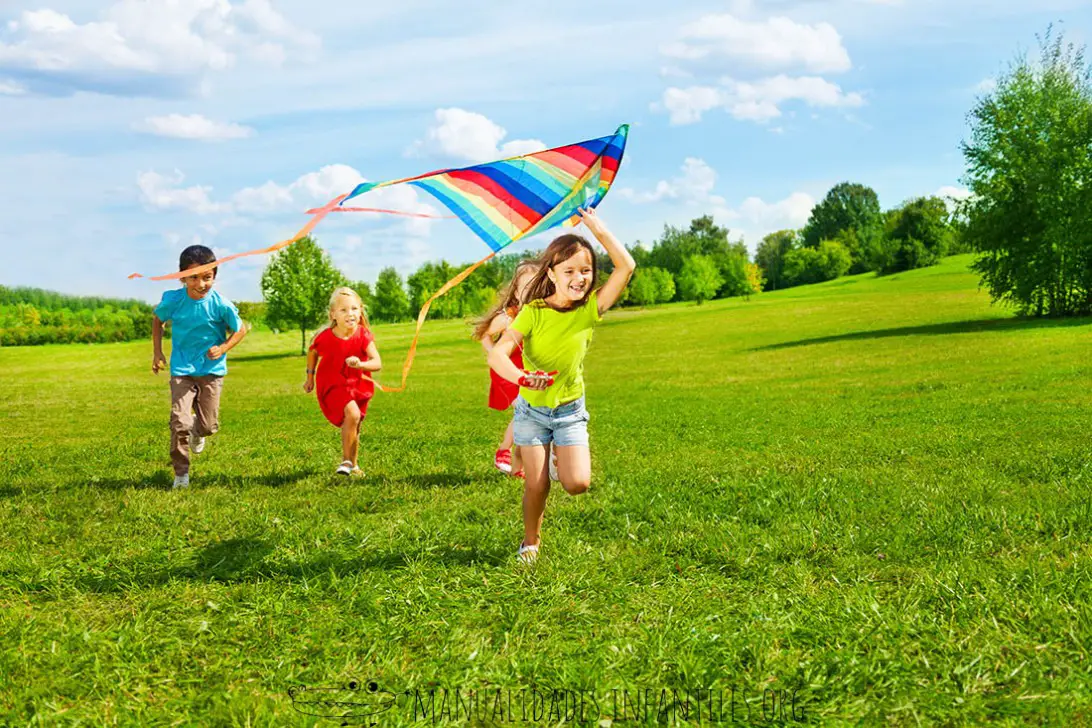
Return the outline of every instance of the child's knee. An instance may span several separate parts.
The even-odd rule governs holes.
[[[194,424],[194,420],[193,416],[187,417],[177,414],[172,414],[170,422],[170,428],[173,434],[188,434],[192,429]]]
[[[575,478],[568,481],[562,480],[562,485],[568,494],[575,496],[582,494],[588,491],[590,487],[590,477]]]

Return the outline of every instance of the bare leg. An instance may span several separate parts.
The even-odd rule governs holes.
[[[355,401],[350,401],[346,406],[344,412],[344,419],[341,427],[343,451],[343,460],[352,462],[355,466],[358,447],[358,435],[361,418],[359,407]]]
[[[588,447],[583,445],[569,446],[555,446],[554,449],[557,454],[557,465],[558,475],[564,489],[571,495],[578,495],[587,491],[590,486],[591,474],[590,451]]]
[[[510,421],[498,449],[501,450],[506,450],[513,447],[513,443],[514,421]]]
[[[550,487],[547,467],[548,445],[524,446],[520,448],[523,455],[525,475],[525,487],[523,499],[523,512],[525,532],[523,545],[538,545],[543,518]]]

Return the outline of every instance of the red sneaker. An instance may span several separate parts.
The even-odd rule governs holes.
[[[511,451],[506,449],[500,449],[495,452],[494,467],[507,474],[511,474]]]

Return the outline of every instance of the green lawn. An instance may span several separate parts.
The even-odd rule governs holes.
[[[481,351],[461,322],[429,322],[406,394],[377,394],[364,428],[361,481],[334,480],[340,441],[302,385],[299,334],[255,333],[231,354],[218,434],[194,463],[189,491],[170,491],[167,378],[150,374],[151,343],[0,349],[0,725],[340,725],[336,719],[305,716],[302,702],[319,694],[363,704],[367,689],[289,694],[291,686],[328,687],[373,680],[398,698],[379,725],[421,724],[466,721],[466,691],[478,690],[475,723],[519,723],[521,689],[530,722],[559,723],[549,689],[596,697],[585,724],[655,722],[661,690],[714,691],[713,710],[727,724],[733,691],[736,724],[792,723],[793,691],[797,718],[812,724],[1092,724],[1092,414],[1092,320],[1020,321],[989,302],[963,256],[933,268],[883,278],[867,275],[741,300],[612,312],[598,331],[587,363],[594,477],[590,493],[573,499],[556,486],[547,509],[541,562],[533,570],[517,566],[521,484],[491,470],[492,452],[507,419],[485,408],[488,377]],[[412,329],[403,325],[375,328],[388,382],[395,382]],[[417,702],[432,687],[440,691],[426,721]],[[511,712],[493,713],[496,689],[511,693]]]

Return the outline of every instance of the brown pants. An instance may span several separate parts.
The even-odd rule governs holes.
[[[189,445],[190,436],[203,437],[216,433],[219,426],[218,417],[223,380],[222,376],[207,375],[198,377],[184,376],[170,378],[172,404],[171,409],[171,460],[176,475],[188,474],[190,458]]]

